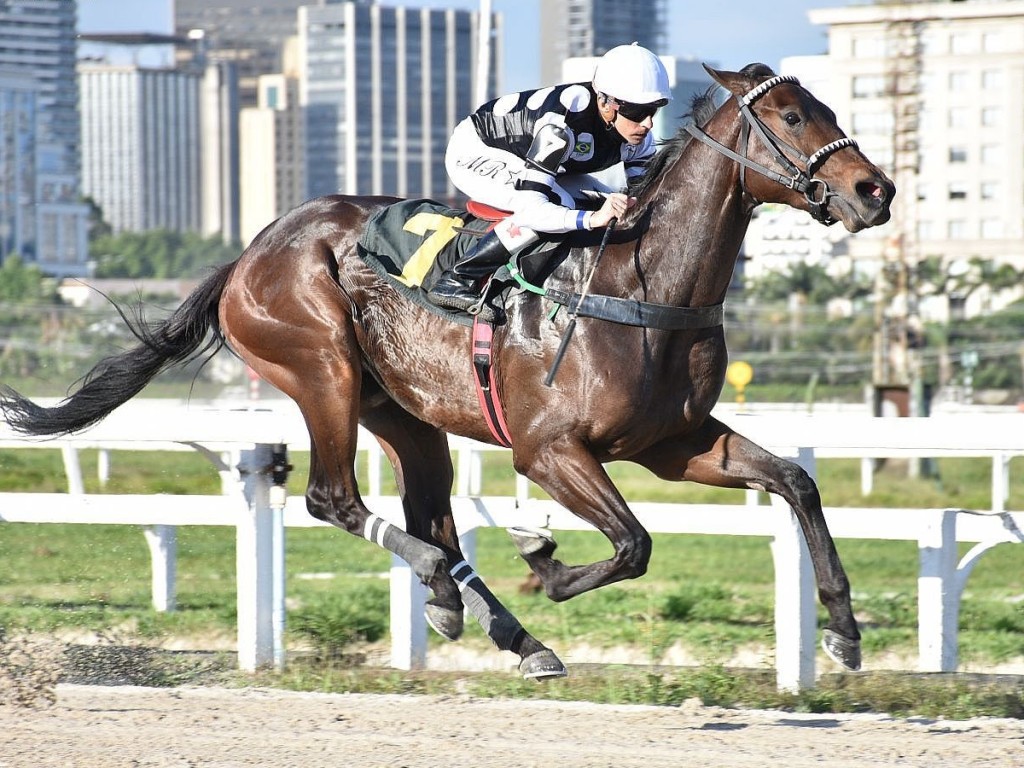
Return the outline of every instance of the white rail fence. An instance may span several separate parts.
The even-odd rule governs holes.
[[[100,425],[82,434],[54,441],[28,440],[0,431],[0,447],[62,449],[70,493],[0,493],[0,522],[130,524],[143,526],[153,562],[153,604],[158,611],[175,609],[176,525],[224,525],[236,527],[239,666],[246,670],[284,663],[285,589],[284,528],[326,525],[307,515],[302,497],[285,498],[270,482],[274,446],[308,451],[308,440],[301,419],[290,405],[261,408],[205,408],[174,402],[137,400],[121,408]],[[989,510],[840,508],[825,509],[833,537],[918,541],[919,550],[919,666],[922,671],[954,671],[958,666],[957,627],[961,594],[971,570],[985,552],[1000,543],[1024,541],[1024,512],[1007,511],[1010,458],[1024,454],[1024,414],[943,416],[926,419],[883,419],[849,415],[751,414],[722,414],[729,425],[781,455],[794,459],[814,476],[816,458],[857,457],[866,462],[885,457],[983,456],[992,460],[992,502]],[[775,497],[771,506],[759,506],[752,492],[743,505],[632,503],[637,518],[653,533],[771,536],[776,578],[776,662],[778,686],[793,690],[814,685],[817,628],[814,580],[807,549],[791,509]],[[100,449],[99,472],[105,475],[109,450],[198,450],[210,459],[221,473],[222,496],[85,494],[77,452],[85,448]],[[459,476],[453,509],[465,552],[472,559],[479,527],[523,525],[562,530],[590,530],[589,526],[552,501],[529,498],[529,484],[520,477],[516,497],[477,497],[480,452],[493,448],[453,437]],[[415,669],[426,664],[425,590],[397,557],[391,571],[392,666]],[[380,451],[371,438],[361,434],[360,449],[370,451],[370,486],[364,500],[375,512],[402,525],[400,499],[380,494]],[[959,558],[957,542],[975,545]]]

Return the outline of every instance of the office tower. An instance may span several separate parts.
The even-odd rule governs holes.
[[[1020,298],[1018,290],[994,290],[986,286],[967,291],[957,287],[958,277],[1006,263],[1024,269],[1024,109],[1024,1],[997,2],[927,2],[823,8],[809,11],[810,21],[828,28],[828,55],[784,58],[779,71],[796,76],[835,110],[840,125],[858,142],[863,152],[893,177],[898,189],[889,224],[850,237],[843,229],[817,227],[804,212],[760,208],[745,241],[748,275],[783,272],[800,262],[825,265],[836,273],[868,275],[876,281],[873,295],[886,329],[877,336],[875,384],[906,387],[910,378],[908,346],[920,320],[942,323],[995,311]],[[919,281],[920,266],[927,263],[930,276]]]
[[[258,78],[262,75],[282,72],[282,51],[287,39],[297,34],[297,12],[301,5],[320,5],[341,0],[174,0],[174,23],[177,34],[184,35],[195,29],[203,29],[206,54],[210,59],[234,62],[238,74],[240,107],[256,106],[258,99]],[[370,3],[376,0],[343,0],[347,2]]]
[[[600,56],[617,45],[637,42],[658,54],[666,54],[667,30],[667,13],[665,0],[546,0],[542,3],[540,20],[541,62],[541,78],[543,85],[561,82],[563,62],[569,58]]]
[[[0,262],[13,255],[24,256],[25,245],[34,243],[36,173],[37,95],[34,82],[31,78],[6,75],[0,70]]]
[[[5,179],[2,186],[6,200],[0,203],[0,260],[15,253],[49,274],[60,276],[85,274],[87,267],[86,223],[89,210],[79,200],[79,128],[75,71],[75,34],[76,4],[71,0],[8,0],[0,3],[0,71],[4,75],[3,100],[5,108],[0,113],[0,141],[5,169],[17,168],[23,175],[16,180]],[[34,144],[31,155],[26,153],[28,144]]]
[[[299,12],[299,52],[301,75],[301,98],[306,118],[307,185],[310,196],[339,192],[351,194],[388,194],[446,199],[455,196],[444,168],[445,147],[455,125],[479,105],[473,103],[478,14],[469,11],[395,7],[350,2],[302,7]],[[492,50],[489,94],[495,93],[499,75],[493,62],[501,60],[499,25]]]
[[[237,83],[232,62],[208,62],[199,56],[177,68],[111,64],[83,60],[79,65],[82,126],[83,189],[95,200],[115,232],[161,229],[202,234],[232,243],[239,240],[239,159]]]
[[[199,117],[201,76],[198,72],[82,62],[79,66],[82,121],[83,189],[97,202],[114,232],[160,229],[200,232],[202,191],[200,180],[201,134]]]

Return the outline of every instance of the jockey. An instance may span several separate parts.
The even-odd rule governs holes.
[[[668,74],[662,62],[652,52],[634,43],[611,48],[598,62],[592,82],[561,85],[507,95],[485,104],[456,127],[446,152],[446,169],[454,185],[471,199],[512,212],[437,280],[427,296],[436,306],[464,311],[480,301],[475,284],[539,238],[537,232],[560,233],[603,228],[633,205],[636,200],[588,175],[621,164],[627,181],[643,174],[645,163],[656,153],[652,131],[654,114],[671,99]],[[579,210],[576,198],[588,192],[602,192],[603,203],[598,210]]]

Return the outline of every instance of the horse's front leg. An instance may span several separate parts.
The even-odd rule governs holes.
[[[852,609],[849,582],[826,524],[817,485],[807,472],[794,463],[775,456],[714,418],[709,417],[697,432],[660,441],[632,459],[663,479],[693,481],[711,486],[760,490],[779,495],[791,506],[797,516],[806,541],[816,577],[820,601],[828,611],[829,617],[823,641],[824,649],[835,660],[852,671],[861,668],[860,635]]]
[[[570,566],[552,557],[556,544],[549,534],[511,528],[510,533],[520,553],[540,579],[551,600],[560,601],[614,582],[641,576],[646,572],[651,553],[651,538],[633,514],[599,462],[576,438],[566,436],[542,445],[535,444],[524,450],[517,446],[514,459],[517,470],[539,485],[557,502],[601,531],[613,545],[614,553],[610,559],[591,564]]]

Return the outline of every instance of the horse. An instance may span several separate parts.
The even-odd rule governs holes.
[[[630,460],[662,479],[777,493],[795,510],[811,555],[820,600],[829,614],[821,644],[847,670],[860,667],[860,632],[852,609],[849,583],[824,519],[818,487],[803,469],[772,454],[710,415],[722,389],[728,359],[721,310],[751,213],[761,203],[783,203],[854,232],[888,221],[895,185],[837,125],[835,114],[794,79],[755,63],[737,72],[707,69],[716,84],[694,102],[691,122],[661,149],[635,192],[637,200],[605,243],[585,232],[552,270],[547,285],[573,296],[580,312],[587,303],[579,291],[621,310],[624,320],[582,319],[569,345],[558,348],[576,310],[549,315],[547,300],[528,291],[508,298],[505,321],[493,327],[494,390],[504,409],[514,468],[610,539],[614,554],[601,562],[571,565],[554,558],[557,543],[547,530],[510,529],[515,545],[554,602],[646,573],[652,541],[604,470],[604,463]],[[358,254],[357,239],[371,217],[397,198],[330,195],[303,203],[265,228],[233,263],[220,266],[162,323],[129,322],[140,343],[99,362],[64,401],[46,409],[7,387],[0,390],[0,407],[12,428],[33,435],[65,434],[88,427],[137,394],[157,373],[226,345],[263,378],[297,402],[310,435],[311,457],[305,500],[310,514],[401,556],[433,593],[425,608],[429,625],[451,641],[460,636],[467,607],[497,648],[517,653],[523,677],[544,678],[566,675],[564,664],[504,607],[462,555],[451,511],[452,468],[447,433],[496,443],[477,402],[468,327],[408,301]],[[405,516],[404,530],[371,512],[361,499],[354,468],[358,423],[374,434],[393,466]],[[544,383],[557,354],[559,374]],[[713,91],[732,94],[716,107]]]

